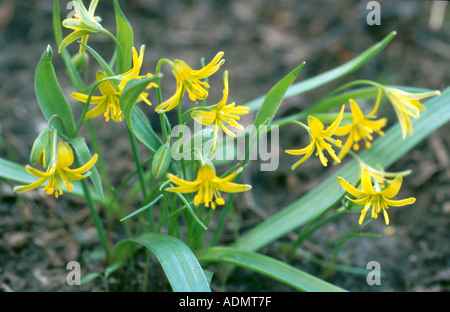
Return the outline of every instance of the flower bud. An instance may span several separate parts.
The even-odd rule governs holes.
[[[86,62],[87,55],[84,53],[76,53],[72,58],[72,62],[77,70],[80,71],[82,70]]]
[[[165,175],[171,162],[171,151],[170,144],[168,141],[167,143],[161,146],[156,152],[153,159],[152,166],[151,171],[152,169],[152,175],[157,179],[159,179]]]
[[[30,157],[30,163],[33,165],[38,162],[42,164],[46,168],[50,161],[52,155],[51,150],[51,131],[49,128],[45,128],[39,135],[34,142],[31,150]]]

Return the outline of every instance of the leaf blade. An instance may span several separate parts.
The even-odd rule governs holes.
[[[50,46],[49,45],[42,55],[35,72],[35,91],[40,108],[47,120],[55,114],[59,116],[54,122],[54,127],[60,132],[69,137],[75,132],[75,124],[72,111],[64,96],[57,79],[52,63],[52,58],[53,54]]]
[[[185,243],[178,239],[168,235],[157,233],[148,233],[140,236],[135,239],[124,240],[117,243],[113,251],[113,258],[117,261],[125,259],[132,251],[136,245],[141,245],[152,251],[160,263],[171,285],[174,292],[211,292],[208,281],[200,264],[194,254]]]
[[[345,290],[309,274],[274,258],[257,253],[229,247],[211,247],[213,248],[202,249],[196,254],[199,261],[214,262],[223,262],[233,264],[256,272],[269,277],[301,291],[313,291],[328,292],[345,291]]]

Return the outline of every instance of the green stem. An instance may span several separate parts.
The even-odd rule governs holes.
[[[234,196],[234,193],[230,193],[228,198],[223,208],[215,231],[211,242],[211,247],[215,246],[217,244],[219,236],[222,230],[224,224],[229,212],[230,211]],[[245,135],[246,153],[245,158],[242,165],[242,168],[245,168],[249,160],[250,149],[249,146],[250,142],[249,141],[249,134],[248,131]],[[238,184],[240,180],[241,180],[243,172],[243,170],[237,175],[236,180]]]
[[[131,131],[127,127],[128,131],[129,137],[132,150],[137,170],[138,176],[139,181],[143,198],[145,200],[147,197],[148,192],[147,191],[145,180],[142,163],[140,158],[139,151],[138,151],[136,139]],[[149,219],[150,225],[152,230],[154,229],[154,225],[153,214]]]
[[[85,179],[80,180],[85,197],[86,201],[90,211],[91,216],[98,233],[100,240],[105,252],[106,258],[109,262],[110,256],[110,250],[105,230],[102,223],[99,215],[95,208],[95,205],[90,193],[87,183]]]

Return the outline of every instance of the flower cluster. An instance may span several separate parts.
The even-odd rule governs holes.
[[[365,115],[355,99],[349,98],[351,114],[351,120],[343,121],[344,105],[341,109],[336,118],[327,129],[319,119],[311,115],[307,118],[308,126],[298,122],[309,133],[310,144],[304,148],[284,151],[292,155],[305,155],[292,166],[292,171],[307,159],[316,151],[323,166],[327,167],[328,161],[322,150],[326,150],[336,163],[340,163],[349,152],[357,159],[361,166],[361,182],[363,189],[359,190],[339,176],[338,181],[348,193],[359,199],[349,199],[354,203],[364,205],[359,223],[363,222],[366,212],[372,207],[372,217],[377,219],[378,213],[383,212],[386,224],[390,224],[386,209],[390,206],[402,206],[414,203],[415,199],[411,198],[396,201],[391,199],[399,192],[402,182],[402,175],[395,176],[394,181],[388,181],[385,174],[367,165],[350,150],[358,151],[360,147],[359,142],[364,141],[366,150],[370,148],[374,139],[373,134],[384,135],[382,129],[387,123],[387,118],[376,119],[376,114],[378,110],[383,92],[392,105],[398,118],[404,140],[407,133],[413,134],[410,117],[419,118],[421,111],[425,110],[425,106],[419,100],[440,94],[439,90],[415,93],[405,91],[399,88],[387,87],[374,83],[378,88],[378,96],[372,111]],[[341,140],[336,139],[332,136],[342,136],[347,137],[343,146]],[[337,157],[332,144],[341,150]]]
[[[224,62],[224,52],[218,52],[209,63],[199,69],[194,69],[182,60],[176,59],[172,61],[163,59],[159,62],[156,71],[159,79],[151,79],[143,92],[138,97],[137,102],[143,101],[150,107],[149,92],[152,88],[160,88],[160,68],[163,63],[170,66],[176,82],[175,93],[163,102],[161,94],[154,112],[161,115],[181,106],[186,91],[190,100],[195,105],[189,111],[189,116],[196,122],[205,126],[214,125],[214,139],[213,153],[217,144],[219,129],[231,136],[237,136],[226,127],[232,127],[237,130],[243,130],[243,126],[238,123],[240,116],[248,113],[248,107],[238,106],[234,103],[228,104],[229,89],[228,78],[228,70],[223,73],[223,96],[218,104],[197,106],[197,101],[203,101],[208,98],[210,85],[206,80],[219,71]],[[134,46],[131,51],[132,61],[130,69],[125,68],[122,73],[115,73],[105,62],[101,63],[104,71],[98,70],[96,74],[96,81],[85,91],[72,93],[70,97],[84,104],[83,121],[102,115],[106,121],[122,122],[124,118],[124,113],[121,101],[127,84],[131,81],[146,78],[157,78],[151,73],[142,73],[144,58],[145,46],[141,45],[139,53]],[[48,161],[49,150],[43,149],[39,158],[47,171],[42,172],[29,166],[25,167],[27,171],[39,179],[27,186],[16,187],[16,191],[26,191],[40,186],[47,182],[44,188],[48,194],[53,194],[57,197],[63,193],[63,185],[70,191],[74,186],[69,182],[83,179],[89,175],[88,171],[95,163],[97,159],[97,154],[84,165],[76,169],[68,168],[73,164],[74,158],[72,150],[67,143],[61,142],[53,153],[52,160]],[[218,205],[223,205],[224,201],[220,192],[234,193],[249,190],[250,186],[232,182],[239,170],[223,178],[216,177],[214,166],[201,163],[197,173],[197,180],[190,182],[169,173],[166,180],[179,186],[166,189],[170,192],[187,193],[197,193],[194,202],[195,206],[202,203],[207,207],[214,208]],[[59,42],[59,52],[61,52],[78,39],[80,43],[79,55],[86,50],[91,51],[87,43],[89,36],[96,34],[103,33],[113,38],[119,50],[124,54],[123,47],[114,36],[101,26],[101,18],[94,14],[99,0],[92,0],[88,9],[84,6],[82,1],[74,1],[75,15],[62,21],[62,25],[73,32]],[[167,151],[158,153],[163,156],[155,160],[159,178],[161,168],[168,168],[166,159]],[[94,95],[97,88],[100,95]],[[87,109],[91,105],[95,105],[91,110]],[[165,148],[171,145],[165,143]],[[100,55],[93,55],[98,59]]]

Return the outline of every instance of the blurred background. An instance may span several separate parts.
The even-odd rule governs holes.
[[[348,61],[395,30],[398,35],[381,53],[356,72],[330,84],[303,95],[286,100],[277,114],[283,116],[301,111],[344,82],[356,79],[367,79],[392,84],[443,90],[450,85],[450,5],[445,1],[380,1],[380,25],[367,25],[367,1],[224,0],[218,1],[194,1],[133,0],[120,2],[123,11],[134,28],[136,48],[145,43],[146,48],[142,73],[153,72],[159,58],[181,59],[197,69],[203,56],[207,63],[219,51],[224,51],[226,62],[222,68],[229,70],[230,100],[242,104],[269,91],[273,85],[301,62],[307,61],[296,81],[314,76]],[[400,197],[417,197],[415,205],[389,210],[391,224],[388,229],[381,218],[370,223],[364,231],[383,234],[381,239],[356,239],[348,242],[339,255],[339,264],[363,269],[370,260],[378,261],[384,273],[381,286],[368,286],[364,275],[338,271],[328,277],[331,282],[352,291],[448,291],[450,283],[450,248],[448,242],[450,213],[449,124],[435,132],[392,166],[389,171],[410,169],[414,172],[405,179]],[[84,272],[100,271],[101,267],[95,252],[98,241],[86,207],[81,200],[69,195],[56,201],[40,192],[28,192],[19,198],[13,194],[10,182],[0,181],[0,291],[53,291],[102,290],[102,284],[93,284],[77,288],[66,284],[66,262],[82,258]],[[46,122],[39,108],[34,91],[34,69],[48,44],[53,48],[55,70],[68,100],[73,90],[54,42],[52,26],[52,1],[35,0],[25,1],[0,0],[0,157],[26,165],[29,161],[29,153],[34,140]],[[280,168],[274,172],[260,172],[257,161],[246,172],[243,182],[253,184],[253,191],[236,197],[236,224],[240,234],[272,215],[310,190],[329,174],[316,160],[311,160],[299,170],[291,171],[292,156],[280,155]],[[103,119],[95,119],[102,147],[106,150],[105,160],[114,185],[135,168],[127,136],[121,135],[124,125],[110,122],[106,128]],[[323,228],[305,243],[304,249],[318,258],[326,258],[325,243],[347,232],[357,223],[358,216],[351,215]],[[248,271],[240,270],[224,290],[247,291],[290,291],[287,287]],[[283,252],[283,245],[292,242],[288,236],[264,248],[261,252],[292,263],[296,267],[319,276],[323,274],[323,267],[299,255],[289,260]],[[281,129],[282,150],[303,145],[306,139],[294,126]],[[113,1],[101,0],[95,13],[103,18],[102,26],[115,33]],[[91,36],[89,43],[110,56],[114,52],[106,35]],[[138,290],[139,280],[121,286],[121,279],[112,277],[111,283],[118,290]],[[62,18],[73,9],[67,1],[60,1]],[[395,116],[389,105],[382,105],[382,113],[395,122]],[[211,89],[211,99],[221,100],[221,88]],[[222,239],[224,244],[234,239],[232,226]],[[212,82],[221,85],[221,75],[215,75]],[[243,119],[244,126],[253,120],[253,115]],[[77,44],[69,46],[71,53],[77,50]],[[80,109],[73,102],[75,114]]]

